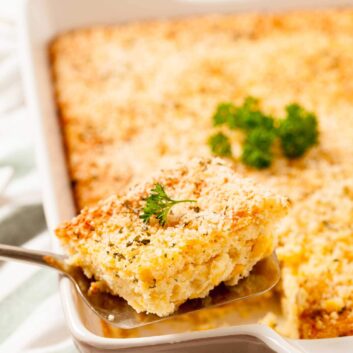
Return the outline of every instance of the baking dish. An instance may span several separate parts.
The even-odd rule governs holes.
[[[227,0],[223,1],[199,0],[35,0],[27,0],[22,3],[20,23],[21,52],[27,100],[36,128],[37,153],[43,187],[44,203],[49,228],[52,229],[61,221],[72,217],[75,213],[69,181],[67,175],[59,128],[51,90],[51,83],[47,59],[47,45],[49,40],[59,32],[77,27],[124,22],[141,19],[192,15],[206,13],[220,13],[242,11],[277,11],[294,8],[337,6],[353,5],[353,1],[329,0],[317,1],[299,0],[295,2],[285,1]],[[349,352],[353,346],[353,337],[316,340],[286,340],[272,330],[262,325],[256,324],[241,325],[211,330],[136,338],[106,338],[102,336],[100,322],[94,317],[89,315],[73,293],[70,283],[64,279],[60,279],[60,288],[65,314],[75,341],[80,350],[84,352],[127,351],[158,352],[210,352],[218,349],[223,352],[234,352],[235,348],[240,351],[259,352],[261,346],[265,351],[288,352]],[[59,250],[58,245],[53,237],[54,250]]]

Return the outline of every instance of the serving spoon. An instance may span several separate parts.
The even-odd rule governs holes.
[[[0,259],[8,261],[13,260],[23,261],[28,263],[40,265],[54,269],[71,280],[79,294],[90,309],[103,320],[114,326],[125,329],[130,329],[150,324],[177,316],[183,314],[229,303],[235,301],[255,296],[262,294],[271,289],[276,285],[280,277],[280,271],[278,262],[275,253],[257,263],[252,270],[249,276],[243,279],[236,286],[227,286],[222,284],[213,289],[207,297],[198,299],[189,300],[179,307],[177,311],[171,315],[166,317],[160,317],[154,314],[138,313],[124,300],[120,297],[101,292],[89,291],[92,280],[86,277],[80,267],[74,266],[67,263],[68,256],[46,252],[30,250],[19,247],[4,245],[0,244]]]

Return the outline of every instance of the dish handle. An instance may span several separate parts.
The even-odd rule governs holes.
[[[272,329],[264,325],[260,324],[261,329],[257,331],[256,337],[263,341],[267,346],[273,350],[278,353],[316,353],[311,350],[310,352],[297,344],[295,340],[290,340],[283,337],[276,332]]]

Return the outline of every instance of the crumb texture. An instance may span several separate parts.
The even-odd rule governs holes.
[[[299,321],[294,315],[292,320],[298,320],[299,333],[301,337],[319,338],[340,336],[353,333],[353,279],[351,275],[353,271],[353,245],[352,241],[353,229],[352,221],[353,217],[353,178],[332,182],[324,188],[319,190],[306,199],[306,201],[293,207],[281,225],[279,258],[285,263],[288,278],[295,283],[295,287],[288,285],[283,286],[286,301],[285,306],[295,308]]]
[[[353,9],[340,10],[304,11],[276,14],[209,15],[204,17],[80,29],[63,34],[53,40],[50,46],[50,56],[57,105],[65,142],[70,175],[78,208],[95,204],[100,199],[115,193],[125,194],[129,187],[157,170],[174,165],[175,161],[210,156],[207,140],[212,133],[211,116],[218,102],[231,101],[238,105],[249,95],[260,97],[266,113],[284,116],[283,108],[287,103],[296,102],[315,112],[319,119],[320,143],[302,158],[297,160],[276,159],[271,168],[260,172],[249,169],[235,161],[233,168],[239,173],[253,178],[259,183],[289,197],[295,210],[285,222],[296,221],[296,238],[291,231],[284,231],[280,238],[279,253],[282,270],[282,283],[279,289],[286,323],[277,329],[289,336],[306,338],[352,335],[352,311],[349,296],[341,294],[350,289],[350,279],[341,275],[340,266],[349,266],[353,262],[348,252],[340,252],[342,242],[346,242],[347,250],[353,244],[348,215],[338,226],[347,232],[336,232],[343,241],[328,241],[327,230],[316,231],[315,241],[328,245],[317,248],[325,254],[313,251],[314,239],[309,239],[308,246],[305,237],[310,238],[309,224],[325,217],[308,210],[314,220],[298,216],[299,209],[310,206],[314,196],[332,187],[332,181],[345,183],[352,175],[353,137]],[[341,281],[337,290],[323,291],[328,306],[316,305],[317,311],[310,311],[312,303],[304,298],[310,287],[322,282],[324,271],[317,279],[297,272],[296,263],[303,261],[303,266],[310,266],[327,254],[340,253],[339,261],[333,262],[325,281],[327,288],[336,286],[335,272]],[[239,156],[242,136],[234,135],[231,140],[233,156]],[[343,304],[343,308],[332,313],[333,306]],[[327,218],[331,218],[331,211],[326,206]],[[338,207],[338,201],[332,200],[332,207]],[[322,300],[313,296],[313,300],[319,304]],[[214,310],[208,320],[212,323]],[[334,255],[327,255],[326,263]]]
[[[164,316],[173,313],[178,306],[188,299],[205,297],[209,291],[222,282],[234,285],[243,277],[248,275],[253,266],[261,259],[271,254],[277,243],[274,226],[285,213],[286,200],[254,185],[254,183],[239,176],[222,159],[195,159],[190,162],[175,169],[162,171],[150,181],[132,188],[125,197],[120,198],[112,196],[95,207],[84,209],[73,221],[66,223],[57,230],[57,235],[73,257],[72,262],[83,267],[89,278],[93,276],[108,288],[110,292],[124,298],[139,312],[144,311]],[[174,199],[194,199],[195,203],[177,204],[170,213],[166,226],[161,226],[155,217],[147,225],[139,218],[146,198],[156,182],[165,185],[168,195]]]

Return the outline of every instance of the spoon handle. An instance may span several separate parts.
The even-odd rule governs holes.
[[[66,272],[65,256],[42,251],[25,249],[25,248],[0,244],[0,260],[11,261],[11,260],[20,261],[52,268],[64,273]]]

